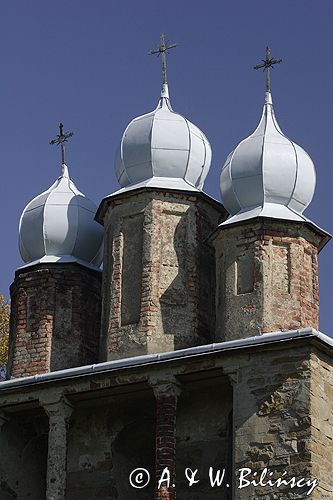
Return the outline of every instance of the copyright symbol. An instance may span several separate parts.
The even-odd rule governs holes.
[[[130,485],[135,488],[139,489],[143,488],[149,484],[150,480],[150,476],[149,471],[143,468],[138,468],[134,470],[130,473],[129,479]]]

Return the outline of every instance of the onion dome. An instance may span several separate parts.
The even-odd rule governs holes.
[[[25,208],[20,219],[19,232],[19,246],[22,259],[29,265],[40,263],[61,262],[77,262],[90,267],[98,267],[102,260],[102,251],[103,229],[94,219],[97,208],[94,203],[81,193],[70,178],[67,166],[63,162],[61,175],[50,188],[33,199]]]
[[[299,146],[283,134],[276,120],[270,92],[266,92],[265,102],[262,116],[259,124],[255,131],[247,138],[242,141],[229,155],[222,169],[220,185],[224,205],[232,216],[225,224],[254,217],[259,215],[263,216],[293,220],[307,220],[302,214],[311,201],[315,190],[316,178],[314,165],[308,154]]]
[[[170,103],[167,83],[163,85],[160,99],[155,111],[136,118],[128,125],[122,137],[115,161],[115,169],[118,180],[122,188],[132,189],[136,187],[147,186],[173,188],[187,190],[201,190],[210,167],[211,159],[211,147],[203,132],[184,117],[173,110]]]

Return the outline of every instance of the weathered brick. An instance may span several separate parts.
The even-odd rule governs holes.
[[[10,357],[9,374],[11,378],[30,375],[98,362],[98,351],[101,299],[100,291],[101,281],[101,273],[75,264],[45,264],[18,270],[11,288],[12,303],[11,308],[13,320],[11,324],[10,341]]]
[[[322,234],[312,226],[301,223],[264,219],[251,222],[252,233],[257,237],[255,242],[244,237],[247,233],[243,226],[221,227],[213,239],[216,255],[216,271],[217,307],[216,311],[217,335],[218,340],[227,340],[276,331],[286,331],[301,327],[309,327],[318,328],[319,305],[318,300],[318,274],[317,267],[318,249],[322,242]]]

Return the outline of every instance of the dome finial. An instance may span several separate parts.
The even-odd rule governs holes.
[[[275,59],[270,57],[270,49],[267,45],[266,50],[266,54],[265,59],[262,60],[263,64],[259,64],[254,67],[254,69],[259,69],[263,68],[263,71],[267,70],[266,73],[266,94],[270,94],[271,90],[270,73],[270,69],[273,68],[274,70],[274,65],[282,62],[282,59]]]
[[[65,156],[65,147],[64,143],[67,142],[67,139],[73,136],[73,132],[69,132],[69,133],[64,132],[64,127],[63,123],[60,123],[59,128],[60,133],[57,136],[57,138],[50,141],[49,144],[52,144],[61,145],[62,159],[62,165],[66,165]]]
[[[149,55],[153,55],[156,54],[159,56],[161,53],[162,57],[162,86],[161,97],[169,98],[168,89],[167,79],[166,58],[166,53],[171,49],[176,47],[176,44],[170,44],[169,41],[165,43],[164,33],[162,33],[161,36],[161,42],[160,46],[156,49],[152,49],[149,53]]]

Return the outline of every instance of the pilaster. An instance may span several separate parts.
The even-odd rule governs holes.
[[[169,377],[164,379],[152,378],[149,381],[154,393],[156,400],[156,446],[155,469],[155,500],[176,500],[176,424],[177,406],[178,398],[181,392],[181,388],[175,377]],[[165,483],[161,483],[160,488],[158,488],[158,483],[162,476],[163,472],[167,468],[170,474],[170,485],[169,489]]]
[[[67,454],[67,432],[70,418],[73,411],[73,406],[63,396],[60,400],[40,402],[49,418],[48,454],[47,465],[47,481],[46,500],[65,500],[66,496],[66,476]]]

